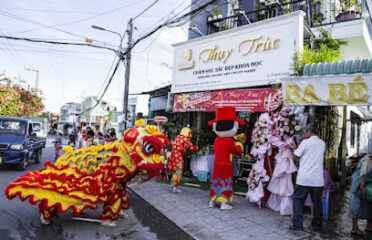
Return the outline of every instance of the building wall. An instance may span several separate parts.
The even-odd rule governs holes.
[[[355,154],[366,153],[368,152],[368,139],[372,137],[372,122],[370,121],[362,121],[359,125],[359,132],[358,129],[358,124],[353,125],[355,126],[353,129],[352,125],[352,121],[350,121],[351,117],[351,112],[355,113],[356,114],[362,119],[364,118],[362,113],[359,111],[358,107],[352,106],[348,107],[347,108],[347,122],[346,137],[346,141],[348,152],[348,156],[351,156]],[[352,136],[354,136],[354,145],[350,144],[352,143]],[[358,140],[359,142],[359,148],[358,145]],[[354,132],[354,134],[351,133]]]
[[[218,3],[210,5],[202,11],[202,13],[193,18],[190,23],[190,27],[195,26],[205,35],[207,35],[207,19],[209,14],[213,14],[213,9],[217,7],[218,8],[222,11],[224,17],[226,17],[227,16],[228,6],[226,1],[222,1]],[[192,0],[192,3],[191,10],[193,10],[197,8],[202,5],[206,4],[210,0]],[[189,30],[189,39],[193,39],[195,38],[202,37],[197,33],[193,31]],[[247,1],[249,0],[244,0]]]
[[[345,39],[340,39],[348,42],[348,44],[340,47],[340,51],[342,52],[341,60],[346,60],[344,61],[359,59],[367,59],[372,57],[372,56],[365,42],[365,40],[361,35],[360,37],[356,37]]]

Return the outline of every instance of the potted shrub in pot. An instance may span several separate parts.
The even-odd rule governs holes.
[[[208,15],[208,22],[213,21],[213,14],[209,14],[211,15]]]
[[[359,0],[340,0],[340,3],[341,11],[336,17],[336,21],[339,22],[350,20],[357,18],[360,18],[361,10],[361,4]]]

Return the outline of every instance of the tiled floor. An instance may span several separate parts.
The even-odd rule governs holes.
[[[171,193],[170,185],[150,181],[143,184],[133,184],[128,187],[130,188],[160,211],[163,214],[196,239],[259,239],[263,240],[268,239],[282,240],[289,239],[321,239],[320,236],[310,232],[296,231],[289,230],[290,222],[290,217],[281,215],[266,208],[259,209],[256,205],[250,203],[244,197],[236,196],[234,202],[233,209],[229,211],[221,211],[218,207],[212,208],[208,207],[209,198],[208,197],[209,192],[194,188],[185,187],[181,187],[183,193],[179,194],[175,194]]]

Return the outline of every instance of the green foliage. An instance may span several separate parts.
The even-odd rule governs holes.
[[[346,11],[353,10],[360,11],[361,9],[361,5],[359,0],[340,0],[340,4],[342,11]]]
[[[0,75],[0,116],[14,117],[33,116],[38,116],[45,106],[42,102],[42,98],[40,97],[41,91],[37,91],[33,89],[30,91],[23,88],[12,83],[12,81],[8,78],[3,75]]]
[[[48,111],[47,111],[40,113],[39,117],[48,119],[49,121],[50,119],[50,118],[52,115],[52,113]]]
[[[323,44],[327,46],[327,48],[334,50],[339,50],[341,45],[347,45],[348,41],[336,40],[332,38],[330,33],[322,28],[319,28],[320,34],[321,32],[321,37],[317,39],[314,39],[313,41],[315,45],[315,46]]]
[[[324,62],[333,62],[340,61],[341,55],[340,46],[348,43],[345,41],[336,40],[332,39],[329,33],[323,29],[320,29],[321,35],[320,39],[313,39],[309,44],[305,44],[302,52],[296,52],[294,58],[294,68],[296,75],[302,75],[305,64],[308,64]]]
[[[214,8],[213,11],[215,16],[222,15],[222,11],[218,8]]]

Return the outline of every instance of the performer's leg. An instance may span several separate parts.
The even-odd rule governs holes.
[[[127,219],[128,218],[130,217],[123,211],[129,209],[130,205],[129,202],[129,198],[126,192],[126,190],[124,190],[123,193],[121,204],[121,211],[119,213],[119,217]]]
[[[109,196],[109,201],[104,204],[103,209],[104,209],[102,214],[101,215],[100,219],[104,221],[100,223],[105,226],[115,227],[117,225],[116,222],[117,218],[118,220],[120,209],[121,211],[122,195],[119,191],[115,191],[114,195]]]
[[[176,171],[173,171],[171,183],[173,187],[172,190],[173,193],[179,193],[183,192],[177,187],[179,186],[182,179],[183,167],[183,158],[181,158],[180,162]]]
[[[42,200],[39,205],[38,207],[39,209],[40,214],[41,212],[40,220],[43,225],[49,225],[50,223],[50,219],[55,216],[56,217],[58,216],[58,212],[57,208],[53,207],[51,208],[47,208],[46,201],[44,200]]]

